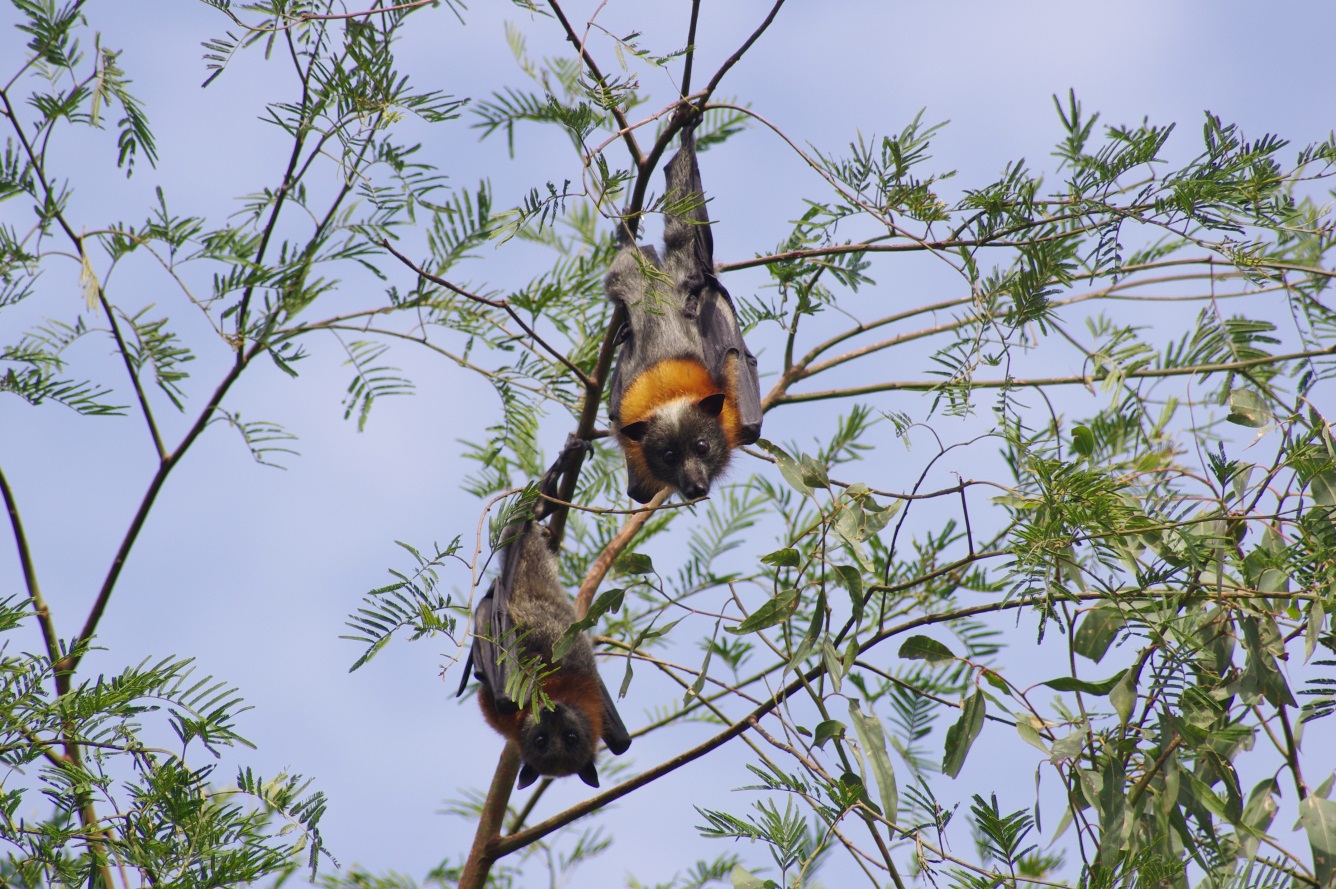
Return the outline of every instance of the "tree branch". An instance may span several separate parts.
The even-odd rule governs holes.
[[[54,666],[60,659],[59,639],[48,607],[40,590],[29,544],[25,534],[16,500],[2,470],[0,470],[0,492],[3,496],[15,540],[26,589],[41,630],[50,663]]]

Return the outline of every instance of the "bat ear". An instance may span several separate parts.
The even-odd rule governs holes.
[[[648,431],[649,425],[646,421],[641,421],[621,426],[620,433],[631,441],[638,442],[642,441]]]
[[[599,788],[599,781],[594,762],[592,758],[584,767],[579,770],[578,775],[584,783],[595,788]]]
[[[538,776],[537,770],[530,764],[526,761],[521,764],[517,785],[517,789],[523,789],[534,783]]]
[[[716,417],[721,414],[726,395],[723,393],[718,393],[702,399],[697,403],[697,407],[707,415]]]

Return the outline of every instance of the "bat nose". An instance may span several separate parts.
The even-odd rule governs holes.
[[[696,499],[709,493],[709,488],[708,484],[697,481],[689,481],[683,486],[682,493],[689,499]]]

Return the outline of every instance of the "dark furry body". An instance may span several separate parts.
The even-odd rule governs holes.
[[[557,557],[549,533],[535,518],[508,527],[501,572],[477,607],[471,658],[480,687],[478,695],[485,719],[497,731],[517,743],[523,756],[518,785],[524,788],[540,775],[559,777],[575,773],[590,786],[599,786],[594,754],[599,738],[615,754],[624,753],[631,739],[598,672],[591,644],[581,633],[560,660],[554,657],[554,645],[577,619],[571,600],[559,581]],[[551,495],[571,449],[570,445],[544,479],[540,488]],[[531,689],[536,683],[551,703],[551,709],[536,708]]]
[[[629,495],[643,503],[667,485],[692,498],[704,495],[729,461],[732,449],[759,439],[762,418],[756,360],[744,342],[731,298],[714,273],[712,240],[691,128],[683,129],[681,149],[666,166],[664,254],[661,260],[653,247],[637,247],[628,230],[622,232],[622,247],[604,280],[609,298],[625,306],[627,316],[616,367],[610,382],[610,417],[627,461]]]

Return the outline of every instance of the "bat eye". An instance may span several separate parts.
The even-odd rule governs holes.
[[[533,745],[541,751],[547,749],[549,742],[549,735],[545,732],[537,732],[533,738]]]
[[[564,735],[564,740],[567,747],[572,748],[578,744],[579,738],[577,734],[573,731],[567,731]]]
[[[662,459],[665,464],[670,465],[675,465],[678,461],[678,456],[675,450],[671,449],[666,449],[662,454]]]
[[[694,447],[695,453],[699,456],[704,456],[709,453],[710,449],[709,442],[703,439],[695,441]]]

